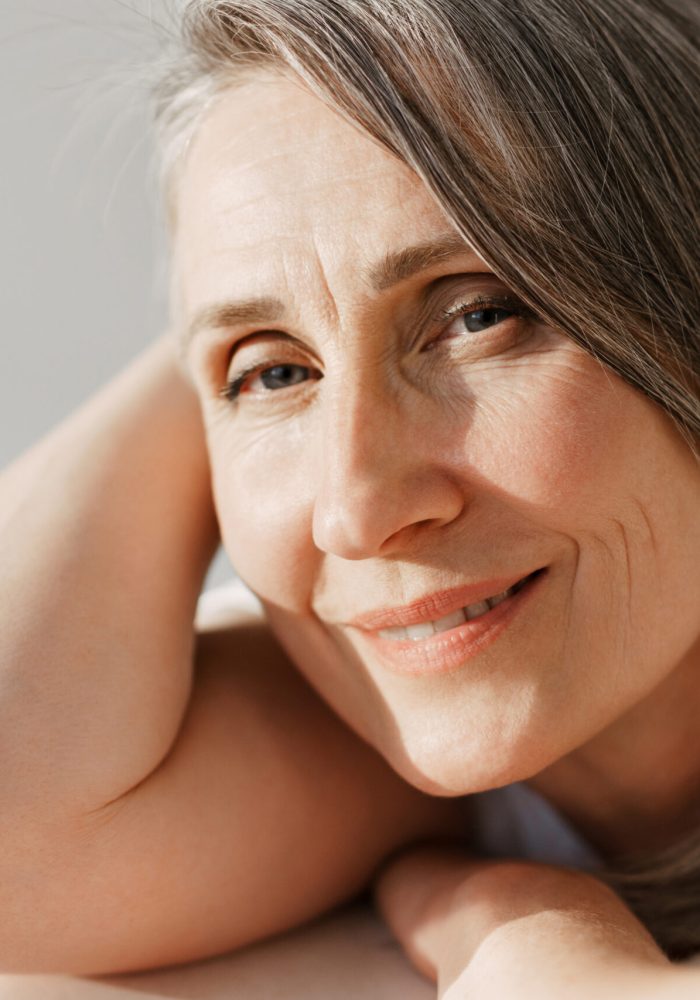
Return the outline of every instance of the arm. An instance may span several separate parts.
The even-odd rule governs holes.
[[[98,807],[136,784],[166,756],[181,723],[192,684],[193,615],[201,583],[218,541],[203,434],[196,397],[179,371],[170,337],[163,337],[92,399],[0,475],[0,543],[3,549],[0,582],[0,798],[3,816],[13,812],[48,820]]]
[[[516,861],[477,861],[456,849],[427,847],[410,850],[387,865],[374,885],[378,906],[417,968],[438,983],[438,995],[445,1000],[501,1000],[537,1000],[543,996],[566,1000],[646,1000],[690,1000],[700,994],[700,970],[672,965],[637,919],[613,891],[588,874],[562,868]]]
[[[320,701],[283,654],[264,625],[239,618],[223,629],[194,636],[192,624],[197,595],[217,537],[209,490],[209,474],[197,402],[164,339],[152,347],[101,393],[4,473],[0,485],[2,559],[0,645],[0,972],[65,972],[84,975],[145,969],[215,955],[299,923],[360,891],[385,855],[416,836],[435,834],[448,823],[451,803],[428,799],[406,785]]]

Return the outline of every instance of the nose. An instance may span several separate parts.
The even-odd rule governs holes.
[[[463,510],[465,499],[458,480],[440,460],[435,415],[397,394],[392,395],[376,384],[364,383],[348,390],[347,384],[333,388],[326,385],[317,467],[319,471],[313,509],[313,540],[318,549],[344,558],[356,560],[395,552],[418,534],[451,523]]]

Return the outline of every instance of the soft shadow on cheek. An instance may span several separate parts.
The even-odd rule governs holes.
[[[390,691],[383,691],[355,648],[341,640],[313,616],[300,617],[266,600],[265,609],[272,630],[292,661],[319,695],[354,732],[377,750],[404,779],[425,791],[440,794],[444,790],[430,783],[411,758],[399,720],[401,716],[418,720],[426,718],[427,707],[425,696],[417,695],[418,703],[397,711],[396,699]]]
[[[567,516],[598,488],[605,473],[605,464],[618,432],[615,417],[618,407],[616,388],[611,376],[594,360],[575,347],[564,345],[559,349],[531,358],[498,386],[482,395],[471,438],[479,447],[478,465],[485,479],[501,488],[506,494],[538,509]]]
[[[238,574],[261,598],[293,611],[308,607],[318,554],[311,537],[312,493],[308,474],[293,452],[279,447],[268,437],[261,436],[255,441],[247,440],[245,446],[230,432],[212,434],[209,442],[213,476],[214,496],[224,547]]]

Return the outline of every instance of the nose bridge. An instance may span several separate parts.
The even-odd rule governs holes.
[[[327,395],[327,407],[324,417],[324,443],[327,470],[332,477],[348,478],[350,487],[368,486],[374,476],[386,471],[386,455],[397,442],[398,417],[399,403],[387,389],[386,380],[379,378],[365,367],[355,378],[345,381],[341,378]]]
[[[376,371],[367,371],[350,379],[325,380],[323,423],[319,459],[320,466],[313,518],[314,541],[320,549],[347,558],[366,558],[385,551],[387,543],[404,529],[421,522],[454,517],[459,505],[453,485],[440,482],[442,476],[424,455],[425,441],[421,439],[417,412],[401,391],[391,391],[387,378]]]

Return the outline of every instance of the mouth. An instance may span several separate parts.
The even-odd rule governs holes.
[[[459,668],[493,642],[507,627],[522,607],[541,590],[548,567],[541,567],[504,589],[476,602],[461,606],[441,616],[428,618],[405,625],[360,630],[361,641],[368,643],[380,660],[393,671],[410,675],[448,672]]]
[[[382,638],[394,641],[420,641],[435,634],[446,632],[458,627],[466,622],[482,618],[494,608],[510,598],[520,590],[542,570],[537,570],[502,591],[482,600],[459,608],[440,618],[408,625],[378,630],[377,634]]]

